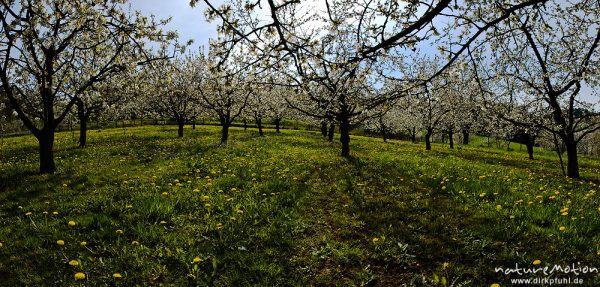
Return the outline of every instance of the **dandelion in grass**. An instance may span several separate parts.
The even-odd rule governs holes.
[[[76,222],[72,220],[68,222],[68,226],[72,227],[76,226]]]
[[[193,264],[198,264],[202,262],[202,259],[198,256],[196,256],[193,260]]]
[[[57,240],[56,243],[60,246],[64,246],[65,244],[66,243],[62,240]]]
[[[123,234],[124,233],[123,230],[119,230],[121,229],[117,230],[116,229],[116,233],[119,235]]]
[[[373,243],[376,244],[380,241],[380,239],[376,237],[375,236],[372,240]]]
[[[25,216],[31,216],[32,214],[32,212],[29,212],[25,213]]]
[[[494,283],[489,287],[500,287],[500,284],[496,283]]]
[[[80,246],[85,247],[87,244],[87,242],[85,241],[81,241],[80,244]]]
[[[533,265],[540,265],[542,263],[541,260],[537,259],[533,261]]]
[[[560,226],[559,229],[562,233],[563,232],[567,230],[568,229],[564,226]]]
[[[74,276],[75,280],[83,280],[87,277],[86,276],[85,274],[81,272],[77,272]]]
[[[79,266],[79,264],[78,260],[71,260],[70,262],[69,260],[69,265],[75,267]]]
[[[132,245],[137,246],[140,244],[138,241],[132,241]]]
[[[118,280],[122,278],[122,275],[119,273],[114,273],[113,276],[114,279]]]
[[[444,269],[448,268],[450,264],[449,262],[443,262],[442,267]]]

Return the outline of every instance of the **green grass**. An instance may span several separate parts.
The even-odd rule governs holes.
[[[400,284],[437,286],[452,285],[485,286],[495,282],[507,287],[512,277],[494,273],[494,267],[531,266],[536,258],[546,265],[576,263],[600,267],[600,203],[598,196],[600,177],[600,160],[581,158],[581,181],[562,177],[554,153],[538,149],[533,162],[513,143],[511,152],[489,148],[484,138],[452,150],[438,143],[427,153],[423,145],[393,140],[387,144],[376,138],[352,137],[352,159],[340,158],[338,142],[329,143],[315,132],[285,130],[281,135],[267,129],[267,137],[258,138],[255,131],[233,128],[229,147],[218,147],[218,127],[199,126],[195,131],[187,127],[184,139],[176,138],[176,127],[147,127],[90,131],[87,149],[76,149],[76,137],[66,132],[57,135],[57,175],[37,175],[36,141],[30,136],[7,138],[0,150],[0,286],[124,286],[150,285],[185,286],[396,286]],[[581,275],[588,286],[600,282],[599,275]],[[76,282],[74,273],[83,271],[87,279]],[[123,275],[119,281],[113,278],[114,272]],[[73,259],[79,264],[75,267],[68,264]]]

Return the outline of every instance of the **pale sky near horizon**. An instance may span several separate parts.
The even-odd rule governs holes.
[[[180,42],[185,43],[190,39],[194,39],[193,50],[197,50],[199,46],[204,46],[206,51],[208,48],[208,39],[217,37],[216,29],[217,21],[209,23],[205,20],[204,13],[206,6],[200,3],[193,9],[189,4],[189,0],[129,0],[132,10],[139,10],[143,14],[148,16],[151,14],[155,15],[158,19],[164,19],[172,16],[171,22],[167,25],[165,30],[176,30],[179,35]],[[215,1],[216,4],[221,1]]]

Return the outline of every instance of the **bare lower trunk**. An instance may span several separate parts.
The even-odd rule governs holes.
[[[54,159],[54,153],[53,149],[54,141],[54,129],[49,129],[47,130],[42,130],[38,138],[39,146],[40,164],[40,168],[39,170],[41,174],[53,174],[56,170]]]
[[[567,156],[567,176],[571,178],[577,178],[580,176],[579,173],[578,157],[577,150],[577,145],[575,142],[567,141],[566,143],[565,141]]]
[[[348,121],[348,119],[342,119],[341,123],[340,124],[340,141],[342,145],[342,149],[341,154],[344,157],[350,157],[350,145],[349,147],[350,139],[350,133],[349,135],[350,129],[350,125]]]
[[[426,150],[431,150],[431,137],[433,133],[434,132],[430,129],[427,129],[426,136],[425,135]]]
[[[257,120],[256,118],[256,123],[258,128],[259,134],[260,137],[264,136],[264,134],[262,126],[262,118],[258,118]]]
[[[327,133],[328,141],[332,142],[334,137],[335,128],[335,124],[333,123],[331,123],[329,127],[328,134]]]
[[[452,150],[454,148],[454,144],[453,135],[454,137],[453,129],[449,129],[448,132],[449,142],[449,146]]]
[[[465,128],[462,132],[463,138],[463,143],[464,145],[468,145],[469,143],[469,131],[466,129]]]
[[[528,158],[531,160],[535,159],[534,158],[534,143],[532,141],[528,141],[526,144],[527,154],[528,152]]]
[[[87,138],[87,123],[88,117],[84,102],[80,100],[76,100],[77,111],[77,115],[79,122],[80,126],[79,143],[79,147],[82,147],[81,148],[86,146]]]
[[[178,129],[178,137],[180,137],[180,138],[184,136],[184,120],[179,119],[178,121],[177,119]]]
[[[275,119],[274,121],[276,129],[276,133],[280,133],[280,127],[281,119]]]
[[[80,128],[79,143],[79,147],[85,147],[87,142],[87,121],[86,117],[82,117],[84,118],[80,119]]]
[[[321,121],[321,133],[323,137],[327,137],[328,135],[327,122],[323,121],[322,123]]]
[[[221,139],[221,143],[222,145],[226,145],[228,141],[229,127],[228,125],[224,125],[223,127],[222,125]]]
[[[411,138],[413,143],[416,143],[416,127],[413,127],[412,129]]]

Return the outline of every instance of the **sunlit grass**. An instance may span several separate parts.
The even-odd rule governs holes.
[[[493,268],[499,266],[530,265],[536,260],[549,264],[568,264],[580,262],[592,266],[600,260],[600,203],[598,199],[600,168],[598,160],[582,158],[582,180],[571,180],[561,176],[556,156],[548,151],[536,150],[536,160],[531,162],[515,143],[511,152],[487,147],[485,139],[477,139],[469,146],[459,146],[454,151],[439,143],[428,153],[421,144],[396,141],[386,144],[375,138],[352,137],[353,158],[349,160],[338,157],[339,146],[310,131],[285,131],[280,136],[269,130],[266,138],[258,138],[255,131],[233,128],[230,146],[219,148],[218,127],[186,128],[184,139],[177,138],[176,128],[161,126],[91,131],[87,149],[76,149],[76,136],[69,133],[59,133],[56,144],[58,173],[53,176],[34,174],[37,168],[36,143],[32,137],[7,138],[0,150],[0,277],[7,286],[37,285],[74,286],[170,284],[180,286],[282,286],[331,285],[345,286],[375,284],[383,286],[434,284],[436,276],[450,282],[470,282],[475,286],[506,282],[506,278],[494,273]]]

